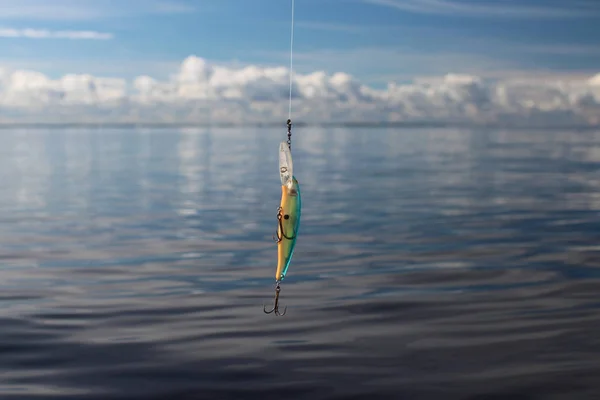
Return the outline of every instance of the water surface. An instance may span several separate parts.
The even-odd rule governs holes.
[[[600,132],[430,129],[328,129],[301,127],[294,130],[292,150],[296,175],[303,190],[303,215],[294,259],[282,288],[281,302],[289,308],[283,318],[262,314],[262,303],[272,304],[277,249],[272,240],[280,194],[277,160],[278,141],[285,140],[285,129],[119,129],[7,130],[0,132],[0,267],[0,397],[4,399],[242,399],[599,399],[600,237]]]

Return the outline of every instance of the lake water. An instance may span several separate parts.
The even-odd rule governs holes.
[[[288,307],[285,317],[263,314],[263,303],[272,306],[277,249],[272,239],[280,197],[277,153],[279,142],[286,139],[283,129],[125,129],[1,130],[0,161],[0,399],[354,399],[600,399],[600,131],[521,131],[445,129],[387,129],[295,128],[292,147],[295,172],[302,188],[303,212],[296,252],[281,291],[281,304]]]

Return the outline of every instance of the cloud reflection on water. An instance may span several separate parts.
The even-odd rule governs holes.
[[[5,131],[0,152],[0,232],[2,269],[3,355],[1,392],[9,399],[40,393],[79,394],[79,398],[157,395],[235,398],[243,388],[268,397],[260,388],[305,388],[307,398],[330,398],[335,394],[363,394],[369,398],[401,395],[424,398],[442,393],[450,398],[491,392],[521,395],[551,393],[548,385],[558,374],[572,387],[568,395],[583,395],[597,386],[587,378],[599,372],[592,326],[598,316],[597,177],[600,134],[496,131],[318,129],[298,127],[293,136],[294,169],[303,189],[303,218],[297,250],[281,295],[290,315],[277,320],[262,315],[262,302],[271,302],[276,249],[271,240],[280,193],[277,165],[277,144],[286,137],[284,129],[237,129]]]

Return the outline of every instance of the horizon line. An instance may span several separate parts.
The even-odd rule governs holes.
[[[596,130],[600,129],[600,124],[580,124],[568,123],[564,124],[506,123],[449,122],[407,121],[390,122],[386,121],[376,122],[345,121],[340,122],[306,122],[292,123],[292,126],[303,127],[334,127],[357,128],[363,127],[367,128],[459,128],[472,129],[476,128],[501,129],[541,129],[556,130],[563,129]],[[275,128],[279,126],[283,129],[287,129],[287,123],[264,122],[232,123],[203,123],[185,122],[179,123],[163,122],[0,122],[0,130],[15,128],[49,129],[70,128],[151,128],[240,128],[244,127],[259,128],[263,127],[270,128]]]

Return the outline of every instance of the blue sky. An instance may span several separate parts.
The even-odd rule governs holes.
[[[600,71],[600,0],[543,1],[517,0],[296,0],[295,64],[298,72],[326,71],[330,73],[340,71],[352,74],[365,83],[380,86],[391,80],[402,81],[422,76],[441,75],[451,72],[478,74],[484,76],[505,76],[534,74],[576,74],[591,75]],[[55,77],[68,73],[79,73],[130,78],[144,74],[164,78],[173,72],[185,57],[193,54],[215,62],[241,64],[288,65],[290,0],[0,0],[0,63],[14,68],[30,68]],[[96,39],[73,39],[82,31],[93,31]]]

